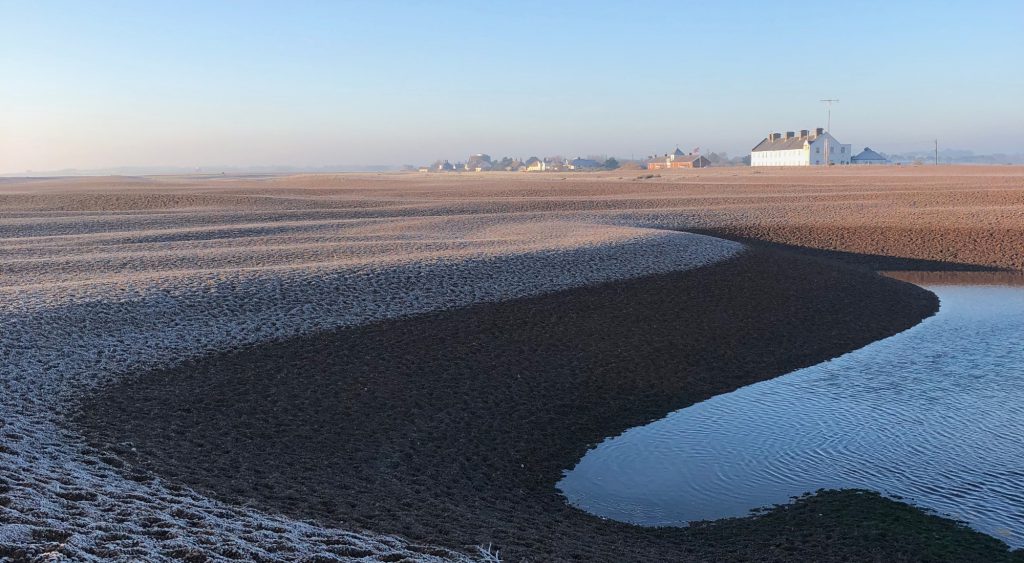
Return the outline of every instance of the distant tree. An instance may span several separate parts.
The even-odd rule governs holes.
[[[614,170],[619,168],[620,166],[619,162],[613,157],[611,157],[604,161],[604,168],[608,170]]]
[[[747,155],[742,157],[741,161],[742,165],[750,166],[751,164],[751,159],[750,155]]]
[[[731,163],[727,153],[721,153],[711,152],[707,157],[710,163],[717,166],[720,165],[725,165]]]

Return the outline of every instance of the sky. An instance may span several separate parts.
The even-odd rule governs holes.
[[[832,111],[832,133],[842,142],[892,153],[930,149],[935,138],[942,147],[1008,153],[1024,151],[1024,1],[766,1],[698,2],[649,0],[645,2],[241,1],[93,1],[0,0],[0,172],[139,166],[211,167],[424,164],[439,158],[457,160],[478,152],[516,157],[601,154],[638,158],[679,148],[744,154],[769,132],[825,126],[824,98],[839,98]]]

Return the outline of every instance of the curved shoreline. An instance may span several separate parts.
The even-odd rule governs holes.
[[[252,503],[268,511],[458,548],[489,542],[501,549],[504,559],[639,561],[678,558],[698,559],[758,555],[795,524],[786,518],[801,511],[783,508],[772,517],[719,522],[682,530],[643,529],[592,517],[569,507],[553,486],[590,444],[708,397],[833,357],[912,326],[938,308],[932,293],[871,273],[757,248],[728,261],[692,271],[610,283],[510,301],[478,305],[313,335],[197,360],[181,367],[114,384],[87,400],[77,424],[98,448],[129,441],[139,450],[132,462],[172,481],[180,481],[228,501]],[[798,556],[826,560],[863,547],[863,536],[804,543]],[[983,542],[972,533],[936,518],[933,526]],[[893,537],[892,554],[906,549],[906,538]],[[809,522],[800,534],[815,536],[817,528]]]
[[[741,244],[698,235],[652,230],[579,225],[542,225],[536,230],[479,217],[454,228],[463,236],[467,228],[486,240],[450,241],[459,250],[478,245],[469,255],[442,252],[430,259],[390,253],[368,255],[359,248],[321,246],[355,259],[338,263],[323,255],[314,269],[304,263],[270,271],[225,271],[215,275],[196,268],[187,275],[160,273],[143,281],[136,275],[147,266],[70,287],[64,284],[8,285],[0,287],[0,359],[0,558],[22,560],[60,554],[78,560],[106,560],[112,558],[169,560],[194,555],[274,559],[290,553],[310,557],[354,556],[409,557],[424,561],[492,559],[485,553],[462,554],[350,528],[326,528],[267,514],[251,507],[222,503],[175,483],[152,478],[132,464],[131,447],[119,443],[103,452],[89,447],[78,434],[59,425],[85,393],[135,374],[171,366],[196,358],[311,333],[472,304],[529,296],[612,280],[697,268],[743,251]],[[0,266],[15,265],[45,268],[46,260],[24,262],[5,257]],[[64,255],[44,242],[39,252],[59,260]],[[180,248],[168,262],[182,261],[189,251]],[[438,237],[437,229],[407,238]],[[30,238],[15,245],[31,247],[40,241]]]
[[[671,174],[651,182],[608,174],[572,176],[495,175],[333,175],[249,178],[61,178],[5,183],[0,198],[9,213],[0,222],[0,309],[0,471],[0,558],[28,559],[53,554],[79,560],[243,557],[253,559],[354,557],[493,560],[472,545],[468,556],[353,527],[326,527],[219,501],[138,468],[131,445],[117,444],[104,452],[88,447],[78,433],[59,424],[91,388],[207,355],[262,346],[263,342],[401,316],[694,267],[730,244],[720,234],[788,239],[785,229],[818,230],[791,242],[874,254],[856,265],[893,267],[913,258],[914,266],[967,269],[1020,266],[1021,170],[943,167],[941,178],[927,170],[774,171],[727,169]],[[894,504],[845,493],[808,498],[797,504],[820,513],[852,506],[878,516],[865,527],[896,517]],[[978,545],[944,523],[923,526],[930,534]],[[791,539],[823,523],[798,520],[777,536]],[[657,231],[710,229],[716,240]],[[785,519],[800,512],[795,505],[767,517]],[[912,523],[928,519],[905,506]],[[740,524],[730,542],[746,542]],[[916,553],[927,552],[936,540],[925,540]],[[764,533],[760,523],[748,532],[755,538]],[[472,541],[484,542],[491,532],[483,530]]]

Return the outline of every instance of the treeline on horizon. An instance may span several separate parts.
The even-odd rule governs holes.
[[[494,171],[514,171],[535,161],[541,161],[557,166],[583,161],[590,164],[580,169],[590,170],[645,169],[649,160],[662,157],[659,154],[640,159],[610,157],[606,155],[591,155],[569,159],[559,155],[544,157],[514,158],[505,155],[499,159],[492,159],[484,153],[472,156],[465,161],[452,163],[447,160],[437,159],[428,166],[402,165],[401,170],[410,171],[425,168],[432,171],[449,169],[455,171],[469,170]],[[711,152],[705,156],[712,166],[749,166],[751,160],[749,155],[738,157],[729,157],[726,152]]]
[[[378,164],[303,166],[276,165],[225,166],[209,165],[191,167],[181,166],[125,166],[89,169],[69,168],[50,170],[0,171],[0,177],[45,177],[115,175],[121,176],[150,175],[191,175],[324,173],[412,171],[420,167],[412,165]],[[1012,153],[976,154],[972,151],[956,149],[941,149],[939,153],[939,164],[961,164],[994,165],[1024,164],[1024,153]],[[935,154],[929,151],[916,151],[900,153],[877,152],[894,164],[934,164]],[[713,166],[749,166],[750,156],[729,157],[727,153],[710,152],[706,156]],[[610,157],[619,165],[615,168],[632,169],[646,168],[646,159]],[[602,163],[608,160],[601,154]]]

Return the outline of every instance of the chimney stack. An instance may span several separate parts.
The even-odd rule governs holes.
[[[824,128],[820,127],[816,128],[816,136],[819,136],[823,135],[824,131]]]
[[[800,133],[800,137],[805,138],[809,136],[809,130],[801,130]]]
[[[781,138],[781,134],[776,132],[770,133],[769,140],[772,142],[779,140]]]
[[[787,139],[791,139],[795,137],[795,133],[791,131],[787,131],[785,134],[785,138]]]

